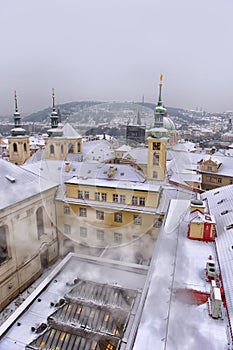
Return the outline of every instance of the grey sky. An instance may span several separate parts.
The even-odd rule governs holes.
[[[2,0],[0,10],[1,63],[0,68],[0,115],[13,113],[13,91],[17,90],[21,115],[51,106],[51,88],[55,88],[57,104],[77,100],[100,100],[141,101],[143,93],[147,102],[157,101],[159,76],[161,72],[164,76],[164,86],[163,99],[166,106],[190,108],[200,107],[209,111],[233,110],[233,48],[232,43],[233,23],[232,19],[233,7],[233,0],[118,0],[42,0],[38,1],[26,0]]]

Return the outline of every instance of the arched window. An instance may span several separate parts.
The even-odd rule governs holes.
[[[0,226],[0,264],[1,264],[9,258],[7,244],[7,226]]]
[[[65,146],[61,145],[61,154],[64,154],[64,147]]]
[[[71,142],[68,147],[68,153],[74,153],[73,150],[73,145]]]
[[[44,233],[44,227],[43,212],[43,208],[41,207],[39,207],[36,212],[36,217],[37,227],[37,231],[38,239],[40,239],[41,235],[45,234]]]
[[[24,151],[26,154],[27,150],[27,146],[25,142],[24,144]]]
[[[78,153],[81,152],[81,145],[79,141],[77,144],[77,151]]]
[[[54,156],[54,145],[50,145],[50,154],[52,155],[53,154]]]
[[[17,154],[17,144],[15,143],[13,143],[13,152],[16,152]]]
[[[155,152],[154,151],[153,158],[153,165],[158,166],[159,164],[159,153]]]

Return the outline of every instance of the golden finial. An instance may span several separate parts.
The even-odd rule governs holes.
[[[163,75],[161,73],[160,78],[160,86],[162,86]]]

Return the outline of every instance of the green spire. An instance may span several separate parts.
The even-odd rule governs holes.
[[[14,127],[11,131],[11,135],[14,136],[20,136],[25,135],[26,131],[21,127],[21,120],[20,113],[18,111],[18,104],[16,90],[14,93],[15,108],[14,115]]]

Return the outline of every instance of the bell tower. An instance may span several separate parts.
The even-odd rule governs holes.
[[[148,179],[155,180],[160,180],[160,181],[164,179],[166,174],[166,154],[167,138],[154,138],[153,136],[149,136],[147,140],[148,142],[148,158],[147,171],[147,175]]]
[[[11,136],[8,137],[9,151],[9,161],[17,165],[22,165],[30,156],[30,152],[29,137],[30,136],[26,135],[26,130],[21,127],[21,119],[20,114],[18,111],[18,104],[16,92],[15,90],[14,97],[15,102],[14,123],[14,127],[11,131]]]

